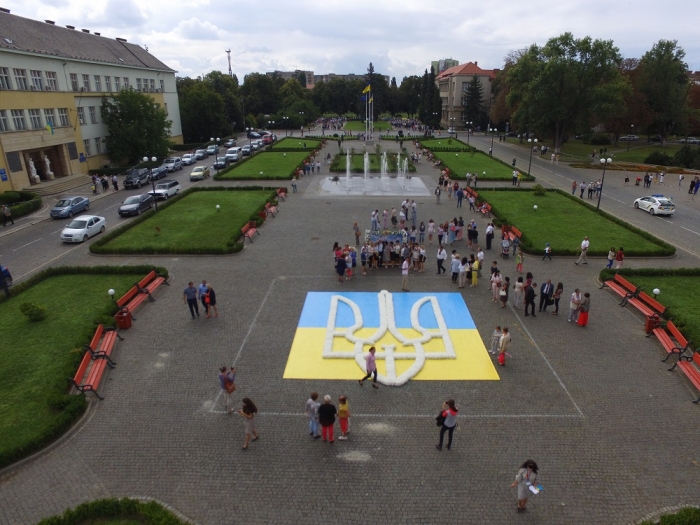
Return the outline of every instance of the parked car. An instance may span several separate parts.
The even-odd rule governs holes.
[[[209,145],[207,148],[207,154],[210,155],[214,155],[218,154],[219,150],[219,146],[215,144],[213,145]]]
[[[5,282],[6,286],[8,286],[8,287],[12,285],[12,276],[8,268],[0,264],[0,274]]]
[[[214,162],[213,166],[216,170],[220,170],[225,168],[229,165],[229,161],[227,157],[217,157],[216,161]]]
[[[259,144],[257,140],[253,140],[250,144],[251,151],[258,151],[260,148]]]
[[[244,156],[250,156],[252,151],[252,149],[250,145],[245,145],[247,146],[243,146],[241,150],[241,155]]]
[[[189,154],[189,153],[182,156],[182,161],[183,165],[190,165],[196,162],[197,160],[195,156],[195,154]]]
[[[623,141],[636,141],[640,138],[636,135],[634,135],[630,134],[630,135],[623,136],[618,140]]]
[[[699,139],[695,137],[687,137],[683,142],[687,144],[700,144],[700,139]]]
[[[662,142],[662,137],[659,135],[657,135],[653,137],[648,138],[649,142]]]
[[[209,155],[206,149],[197,149],[194,154],[195,160],[202,160],[208,157]]]
[[[157,180],[166,176],[168,171],[164,166],[160,166],[153,168],[151,171],[151,180]]]
[[[253,131],[251,131],[247,133],[247,138],[252,139],[257,139],[261,137],[262,136],[258,133]]]
[[[229,159],[229,162],[234,162],[240,160],[241,154],[241,149],[243,148],[238,147],[228,148],[226,155],[226,158]]]
[[[165,180],[155,185],[155,191],[152,190],[149,194],[157,199],[162,200],[166,200],[170,197],[176,195],[180,191],[181,187],[179,182],[175,180]]]
[[[232,147],[236,145],[236,140],[234,139],[228,139],[224,144],[224,146],[228,148]]]
[[[83,242],[93,236],[106,230],[106,221],[104,217],[89,215],[82,215],[73,219],[66,228],[63,229],[60,236],[63,242]]]
[[[455,128],[453,127],[449,127],[447,131],[448,134],[454,134],[455,132]]]
[[[183,169],[183,165],[181,157],[171,157],[164,160],[163,165],[167,170],[168,172],[172,172]]]
[[[642,209],[649,212],[652,215],[671,215],[675,213],[675,206],[671,199],[659,194],[643,197],[642,197],[635,200],[633,205],[635,209]]]
[[[149,194],[129,196],[118,209],[118,214],[121,216],[126,216],[139,215],[143,212],[153,207],[153,197]]]
[[[194,181],[203,180],[205,178],[210,176],[210,171],[208,167],[202,166],[196,166],[190,175],[190,181]]]
[[[264,145],[268,145],[273,143],[273,135],[265,135],[262,139],[262,141]]]
[[[89,199],[78,196],[67,197],[58,201],[50,211],[50,217],[56,219],[56,218],[73,217],[73,215],[83,211],[87,211],[89,208]]]
[[[140,188],[144,184],[150,183],[150,170],[146,168],[140,168],[130,171],[132,172],[128,173],[123,183],[124,188]]]

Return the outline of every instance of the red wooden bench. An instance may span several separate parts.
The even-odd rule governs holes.
[[[266,203],[265,208],[266,217],[269,217],[271,214],[274,218],[278,210],[278,207],[274,205],[270,202]]]
[[[691,356],[679,355],[678,360],[668,371],[672,371],[677,365],[684,373],[695,387],[700,391],[700,371],[698,367],[700,367],[700,354],[694,352]],[[692,402],[696,404],[700,403],[700,396]]]
[[[466,198],[472,197],[476,200],[478,198],[478,194],[474,189],[470,187],[463,188],[463,190]]]
[[[115,363],[109,358],[116,342],[117,338],[122,339],[113,328],[105,328],[101,323],[95,333],[90,344],[85,346],[86,351],[79,367],[74,377],[69,378],[78,391],[83,393],[92,392],[98,399],[105,399],[97,393],[100,381],[107,367],[114,368]]]
[[[665,312],[667,308],[643,291],[639,291],[636,296],[631,296],[624,299],[621,304],[623,306],[628,303],[631,304],[645,315],[648,316],[657,315],[661,316]]]
[[[491,205],[486,202],[484,202],[479,206],[478,211],[482,213],[482,217],[491,217]]]
[[[503,225],[502,228],[502,237],[504,236],[512,243],[516,238],[520,239],[522,236],[522,232],[517,229],[517,228],[513,226]]]
[[[117,340],[123,340],[115,328],[111,327],[106,328],[100,323],[95,333],[90,344],[84,346],[83,349],[87,351],[91,356],[92,359],[107,359],[112,365],[115,364],[111,359],[111,354]]]
[[[249,221],[246,225],[241,228],[242,235],[250,240],[251,244],[253,242],[252,237],[257,233],[259,236],[259,232],[257,229],[257,225],[255,221]]]
[[[283,203],[286,199],[287,195],[287,188],[283,188],[281,187],[276,190],[277,197],[283,201]]]
[[[642,290],[618,274],[615,274],[613,278],[609,278],[604,281],[601,287],[601,289],[605,287],[609,288],[624,298],[623,300],[637,295]]]
[[[664,327],[660,326],[656,327],[647,337],[650,337],[653,333],[660,342],[668,354],[664,360],[663,358],[664,363],[672,354],[682,355],[687,349],[692,341],[687,340],[674,324],[669,320]]]
[[[133,315],[133,311],[143,302],[147,299],[151,302],[155,301],[151,294],[159,286],[164,283],[168,284],[164,276],[159,275],[153,270],[131,288],[119,299],[116,302],[122,312],[125,308],[131,315],[133,320],[137,320]]]

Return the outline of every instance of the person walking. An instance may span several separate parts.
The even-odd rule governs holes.
[[[549,258],[550,262],[552,259],[551,254],[552,250],[550,244],[551,243],[546,243],[544,250],[543,259],[542,257],[543,262],[546,258]]]
[[[577,323],[580,327],[584,327],[588,325],[588,321],[590,306],[590,293],[587,292],[583,294],[583,297],[579,306],[579,311]]]
[[[232,367],[228,371],[226,366],[221,368],[218,376],[220,381],[220,385],[224,397],[227,414],[231,414],[233,410],[231,406],[232,395],[236,388],[235,385],[236,368]]]
[[[3,205],[2,208],[3,222],[3,226],[6,226],[8,219],[11,223],[11,225],[14,225],[14,220],[13,220],[10,207],[7,205]]]
[[[559,305],[560,299],[563,293],[563,285],[560,281],[556,287],[556,288],[552,297],[554,303],[555,311],[551,314],[554,315],[558,315],[559,311]]]
[[[523,267],[524,255],[521,249],[518,249],[515,260],[516,264],[516,271],[522,274],[523,270]]]
[[[245,418],[244,422],[245,432],[245,440],[243,450],[247,449],[250,441],[251,435],[254,436],[252,441],[256,441],[259,437],[256,431],[255,426],[254,418],[258,411],[257,406],[247,397],[242,399],[243,405],[242,410],[239,410],[239,415]]]
[[[387,209],[385,208],[382,213],[382,215],[383,229],[386,230],[389,216],[389,213]]]
[[[494,330],[492,336],[491,347],[488,353],[495,355],[499,352],[500,348],[500,342],[502,331],[500,325],[497,325]]]
[[[437,450],[441,451],[443,446],[444,434],[448,432],[448,441],[446,446],[447,450],[451,449],[454,430],[457,425],[457,418],[458,410],[453,399],[449,399],[443,403],[442,411],[439,416],[441,423],[439,437],[439,444],[435,445]]]
[[[210,309],[213,309],[214,314],[213,317],[218,317],[218,309],[216,305],[217,303],[216,298],[216,294],[211,284],[207,284],[207,292],[205,296],[205,302],[207,302],[208,306],[206,318],[211,318],[211,313]]]
[[[437,270],[438,268],[437,274],[445,273],[446,271],[445,266],[444,268],[444,263],[447,257],[447,252],[441,244],[438,249],[437,256],[436,255],[437,263]]]
[[[575,263],[577,266],[580,263],[587,264],[587,252],[589,248],[589,239],[587,235],[581,243],[580,248],[581,253],[578,259]]]
[[[353,227],[354,234],[355,236],[355,240],[356,246],[360,246],[360,240],[361,232],[357,222],[354,222]]]
[[[513,307],[519,310],[522,303],[524,291],[524,281],[522,276],[519,276],[516,281],[514,285],[514,294]]]
[[[119,190],[118,183],[118,179],[116,174],[115,173],[112,177],[112,179],[113,191],[117,191]]]
[[[100,180],[103,192],[104,193],[106,193],[109,188],[109,182],[106,176],[106,175],[103,174]]]
[[[429,244],[432,244],[433,236],[435,233],[435,224],[433,220],[434,219],[430,219],[428,224],[428,228],[427,228]]]
[[[525,298],[525,316],[531,315],[528,312],[530,305],[532,308],[532,316],[536,318],[535,311],[535,300],[536,294],[535,292],[537,284],[533,282],[528,286],[526,286],[524,290]]]
[[[347,435],[349,432],[349,419],[350,415],[349,406],[346,395],[342,395],[339,397],[338,414],[338,418],[340,426],[341,434],[338,439],[341,440],[347,440]]]
[[[622,247],[620,247],[618,251],[617,251],[615,255],[616,265],[616,269],[622,269],[623,265],[624,257],[624,251]]]
[[[402,291],[409,291],[408,284],[410,264],[410,256],[406,256],[402,264]]]
[[[200,300],[203,306],[204,310],[207,315],[209,314],[209,307],[208,309],[209,304],[206,299],[206,295],[208,291],[208,288],[206,280],[203,280],[197,289]]]
[[[616,251],[614,247],[611,247],[611,248],[607,256],[608,263],[605,267],[609,269],[611,268],[616,256]]]
[[[375,388],[378,388],[377,381],[377,375],[376,360],[375,355],[376,349],[373,345],[369,350],[368,354],[365,356],[366,368],[366,374],[359,382],[360,386],[363,386],[364,381],[369,378],[373,376],[373,382],[372,386]]]
[[[440,199],[441,191],[442,191],[439,185],[438,185],[435,190],[434,193],[436,197],[436,204],[440,204]]]
[[[191,314],[192,320],[199,316],[197,297],[197,290],[194,285],[193,282],[189,282],[183,293],[183,299],[184,303],[188,305]]]
[[[582,297],[578,288],[571,294],[569,309],[570,308],[569,314],[567,318],[568,322],[576,321],[582,299]]]
[[[511,336],[508,327],[503,327],[502,332],[499,343],[499,349],[498,362],[499,366],[505,366],[506,356],[509,356],[508,352],[511,342]]]
[[[319,439],[321,436],[319,426],[319,418],[318,409],[321,404],[317,401],[318,397],[318,393],[313,391],[306,403],[306,414],[309,421],[309,434],[315,439]]]
[[[491,274],[490,281],[492,293],[492,302],[497,302],[499,297],[499,293],[501,288],[502,282],[502,276],[500,275],[500,271],[497,269]]]
[[[319,422],[321,426],[322,436],[324,442],[328,441],[330,444],[334,444],[334,428],[335,418],[337,411],[336,407],[332,403],[331,395],[324,395],[324,402],[318,407]]]
[[[490,250],[491,248],[492,242],[494,238],[494,233],[495,229],[493,223],[489,223],[485,231],[486,237],[486,250]]]
[[[419,228],[418,233],[419,231],[418,242],[421,244],[425,243],[424,242],[426,227],[424,222],[421,222]]]
[[[511,484],[511,488],[518,487],[518,491],[517,496],[518,500],[516,512],[521,513],[526,512],[526,507],[528,500],[531,486],[536,488],[539,480],[538,475],[538,466],[533,460],[529,459],[523,463],[515,477],[515,481]]]
[[[540,293],[540,298],[538,312],[546,312],[547,305],[551,304],[551,299],[554,291],[554,287],[550,279],[546,279],[548,280],[541,286]]]
[[[506,276],[501,284],[501,288],[499,292],[499,297],[501,304],[501,308],[506,308],[509,296],[510,282],[510,278]]]
[[[297,179],[296,175],[292,177],[291,184],[293,192],[293,193],[297,193]]]

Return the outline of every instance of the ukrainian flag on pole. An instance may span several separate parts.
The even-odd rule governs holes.
[[[369,83],[368,86],[361,92],[364,94],[370,92],[371,86]]]
[[[51,120],[47,120],[47,124],[45,127],[46,130],[50,131],[53,136],[54,133],[54,128],[52,123]]]

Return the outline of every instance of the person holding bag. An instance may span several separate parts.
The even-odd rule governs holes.
[[[443,403],[442,413],[435,419],[440,427],[440,433],[439,444],[436,445],[437,450],[441,451],[442,449],[444,436],[445,432],[448,432],[448,438],[447,449],[450,451],[452,442],[453,434],[455,428],[457,424],[457,418],[458,410],[453,399],[449,399]]]

